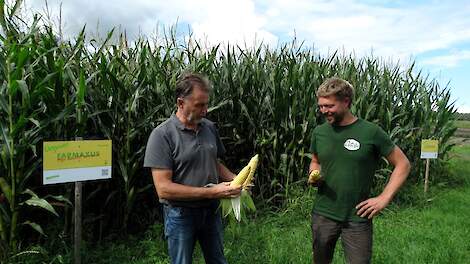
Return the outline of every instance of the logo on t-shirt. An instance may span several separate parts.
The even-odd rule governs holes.
[[[360,143],[354,139],[347,139],[344,143],[344,147],[349,150],[352,151],[358,150],[360,147]]]

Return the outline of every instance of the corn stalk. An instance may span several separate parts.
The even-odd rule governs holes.
[[[34,19],[33,23],[27,32],[20,32],[14,16],[20,4],[17,0],[12,8],[7,8],[2,0],[0,4],[1,14],[0,19],[3,31],[0,55],[5,63],[1,64],[0,81],[0,126],[1,134],[0,141],[1,145],[0,174],[0,187],[2,199],[0,203],[0,228],[2,244],[6,244],[11,252],[18,250],[18,235],[20,226],[29,226],[43,235],[43,231],[40,225],[28,219],[21,218],[20,212],[31,207],[39,207],[57,216],[55,209],[45,200],[41,198],[28,188],[28,182],[39,166],[41,159],[37,154],[36,147],[41,139],[40,135],[41,131],[49,121],[43,114],[42,97],[47,91],[43,90],[45,84],[51,76],[35,76],[36,68],[40,63],[44,51],[38,50],[35,44],[37,33],[37,18]]]

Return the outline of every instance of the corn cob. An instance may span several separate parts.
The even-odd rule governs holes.
[[[258,164],[258,154],[253,157],[252,157],[250,161],[238,174],[231,183],[230,185],[233,186],[238,187],[242,186],[244,188],[252,184],[254,174]]]
[[[257,154],[253,157],[252,157],[248,165],[249,167],[250,165],[250,170],[249,174],[243,184],[243,188],[245,189],[252,184],[254,177],[253,177],[256,170],[258,164],[259,158],[258,154]]]
[[[249,164],[243,168],[233,180],[230,185],[231,186],[239,187],[243,185],[247,178],[250,173],[250,168]]]
[[[230,184],[230,186],[241,187],[243,188],[240,196],[234,197],[227,199],[221,199],[221,204],[222,210],[224,217],[225,217],[232,213],[237,221],[240,221],[243,210],[250,211],[255,211],[256,209],[252,199],[249,193],[246,189],[251,185],[253,181],[253,177],[258,164],[259,158],[258,154],[251,158],[249,162],[238,174],[233,180]]]
[[[320,172],[317,170],[312,170],[310,174],[308,179],[308,183],[312,184],[316,182],[320,177]]]

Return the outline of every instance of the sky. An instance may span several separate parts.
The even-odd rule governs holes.
[[[403,0],[388,1],[368,0],[240,0],[234,1],[218,0],[86,0],[48,0],[47,6],[53,20],[57,20],[61,5],[62,15],[62,28],[64,36],[73,38],[86,23],[88,34],[106,33],[115,26],[125,30],[129,39],[142,35],[153,36],[157,29],[174,25],[207,44],[230,43],[244,46],[262,42],[275,48],[295,38],[325,56],[335,50],[353,53],[358,57],[374,55],[388,61],[409,65],[413,60],[417,69],[421,69],[422,73],[437,80],[442,88],[448,84],[458,112],[470,112],[470,16],[470,0],[445,1]],[[46,12],[46,4],[44,0],[26,0],[26,9]]]

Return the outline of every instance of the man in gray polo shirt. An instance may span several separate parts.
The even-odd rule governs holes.
[[[229,186],[229,182],[236,176],[218,160],[224,155],[225,151],[214,123],[204,118],[207,112],[210,86],[207,80],[199,74],[191,73],[183,76],[178,80],[176,87],[176,94],[177,112],[153,130],[148,140],[144,162],[144,167],[151,167],[154,184],[160,201],[164,206],[164,224],[170,258],[172,263],[191,263],[195,242],[199,241],[206,263],[227,263],[223,251],[223,243],[222,224],[218,204],[218,199],[231,197],[239,195],[241,189]]]

